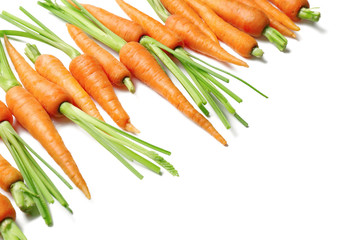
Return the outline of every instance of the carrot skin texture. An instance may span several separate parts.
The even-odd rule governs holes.
[[[17,86],[10,89],[6,94],[6,101],[9,108],[12,113],[22,126],[29,131],[32,136],[39,141],[49,154],[79,189],[82,190],[86,197],[90,199],[91,197],[87,186],[74,160],[66,147],[47,113],[38,101],[28,91],[21,87]]]
[[[0,122],[7,121],[11,124],[13,123],[13,117],[10,111],[5,104],[1,101],[0,102]]]
[[[148,35],[166,46],[172,49],[183,46],[182,39],[175,33],[156,20],[126,3],[122,0],[115,0],[118,4],[129,17],[135,22],[141,25]],[[108,25],[103,24],[106,26]],[[108,28],[111,30],[113,29]]]
[[[10,191],[10,188],[12,184],[19,181],[23,181],[23,178],[20,172],[16,169],[1,155],[0,156],[0,188],[1,188],[5,191]]]
[[[15,210],[12,205],[8,198],[0,193],[0,223],[7,218],[9,218],[15,220],[16,218],[16,214]]]
[[[218,38],[229,46],[235,51],[242,56],[247,58],[251,58],[251,53],[254,48],[258,46],[257,42],[254,38],[247,34],[234,27],[230,24],[225,21],[220,17],[209,7],[201,2],[197,0],[183,0],[186,2],[194,9],[209,26],[217,36]]]
[[[221,143],[227,145],[226,141],[216,130],[209,121],[198,112],[195,109],[172,82],[170,78],[166,74],[153,56],[141,44],[134,42],[130,42],[123,47],[120,51],[120,59],[128,68],[133,74],[137,78],[147,85],[167,100],[190,119],[196,123]]]
[[[85,34],[82,30],[75,26],[67,23],[67,28],[70,35],[80,49],[86,54],[96,59],[100,64],[103,68],[109,79],[114,85],[119,86],[124,86],[123,81],[126,77],[131,77],[131,74],[125,66],[117,59],[114,56],[99,45],[92,39]]]
[[[282,34],[289,37],[296,38],[296,37],[295,33],[294,33],[277,20],[270,14],[266,11],[266,7],[263,7],[263,6],[256,3],[256,0],[235,0],[239,2],[255,8],[257,8],[264,12],[266,14],[270,21],[270,27],[272,27],[279,31]]]
[[[270,15],[286,27],[294,31],[299,31],[300,29],[288,16],[273,5],[267,0],[254,0],[255,3],[265,12],[269,15]]]
[[[73,59],[69,67],[70,71],[74,77],[78,80],[80,84],[103,108],[112,118],[119,127],[125,129],[127,123],[129,123],[130,119],[128,115],[123,108],[116,95],[112,86],[102,68],[100,64],[93,58],[87,55],[82,55]]]
[[[135,22],[121,17],[111,13],[101,8],[88,4],[82,4],[83,7],[102,23],[108,27],[112,31],[119,36],[121,36],[125,41],[129,42],[133,41],[138,42],[142,36],[146,35],[145,31],[140,25]]]
[[[198,27],[202,32],[215,42],[218,43],[218,40],[215,34],[209,27],[197,14],[187,3],[182,0],[161,0],[161,2],[164,6],[170,13],[174,15],[178,15],[182,16],[186,18],[192,23]]]
[[[242,66],[248,66],[245,62],[233,56],[227,52],[218,44],[214,42],[206,35],[195,25],[191,23],[188,19],[179,15],[171,15],[166,21],[165,25],[172,30],[178,34],[183,40],[186,46],[193,50],[201,53],[221,61],[228,62]]]
[[[310,6],[309,2],[306,0],[269,0],[275,5],[283,12],[292,20],[294,21],[298,21],[302,20],[298,17],[298,14],[300,10],[302,7],[309,8]]]
[[[72,102],[72,100],[68,93],[59,86],[49,81],[37,73],[26,61],[19,53],[11,44],[6,37],[4,39],[7,51],[23,85],[34,96],[51,116],[59,117],[63,115],[59,111],[60,105],[64,102]]]
[[[240,3],[235,0],[200,0],[205,4],[209,6],[213,11],[227,22],[231,24],[241,30],[255,37],[260,37],[265,29],[270,23],[269,19],[267,17],[263,12],[256,8]]]
[[[42,54],[42,55],[38,57],[35,63],[35,67],[37,72],[42,76],[48,80],[63,87],[70,95],[74,101],[75,105],[76,105],[85,112],[94,117],[100,119],[98,120],[103,120],[93,101],[90,97],[80,85],[77,81],[65,67],[60,60],[55,57],[51,55]]]

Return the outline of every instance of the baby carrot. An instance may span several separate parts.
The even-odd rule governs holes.
[[[309,0],[269,0],[275,5],[283,12],[292,20],[295,21],[299,21],[302,19],[308,20],[316,22],[319,21],[320,17],[320,12],[317,12],[310,9],[310,5],[308,1]]]

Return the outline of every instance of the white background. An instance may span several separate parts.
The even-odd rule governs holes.
[[[68,190],[58,180],[54,179],[74,211],[73,216],[57,204],[50,206],[54,221],[54,227],[47,227],[41,218],[28,218],[19,211],[17,221],[29,239],[124,239],[128,240],[151,239],[244,239],[248,240],[281,239],[360,239],[360,205],[359,102],[359,57],[358,11],[360,6],[357,1],[336,1],[312,0],[311,5],[321,7],[322,17],[318,24],[299,23],[301,30],[296,41],[290,38],[287,51],[283,54],[265,40],[259,40],[260,47],[265,51],[264,61],[254,60],[248,61],[250,69],[235,67],[231,70],[269,95],[270,99],[264,99],[234,79],[228,85],[245,100],[235,108],[251,124],[248,130],[231,117],[232,129],[227,131],[214,115],[209,119],[228,141],[230,147],[223,147],[159,96],[135,79],[137,91],[135,95],[122,91],[117,91],[120,100],[131,117],[133,124],[142,131],[140,137],[172,151],[172,157],[167,157],[181,173],[178,179],[165,172],[161,177],[139,166],[136,168],[146,177],[141,181],[135,177],[112,156],[78,127],[66,120],[55,120],[59,131],[82,171],[92,194],[92,201],[87,200],[78,189]],[[24,17],[17,8],[21,5],[41,19],[52,29],[70,43],[75,45],[67,34],[64,23],[37,6],[35,1],[1,0],[0,9]],[[114,1],[85,0],[122,16],[126,16]],[[29,136],[20,126],[16,126],[22,137],[55,165],[38,143]],[[57,55],[67,66],[71,60],[60,51],[38,44],[42,52]],[[156,16],[145,0],[127,1],[155,18]],[[10,160],[11,156],[1,143],[1,154]],[[15,29],[1,19],[1,29]],[[25,44],[12,41],[21,52]],[[213,61],[217,66],[227,67]],[[114,123],[102,112],[109,122]]]

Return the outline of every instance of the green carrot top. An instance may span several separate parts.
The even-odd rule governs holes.
[[[0,87],[6,92],[12,88],[13,87],[17,86],[21,86],[21,85],[16,78],[11,69],[9,64],[3,47],[0,41]]]

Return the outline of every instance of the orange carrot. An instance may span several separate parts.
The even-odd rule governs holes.
[[[270,2],[271,2],[275,5],[283,12],[292,20],[294,21],[298,21],[302,20],[298,17],[298,14],[301,8],[309,8],[310,6],[309,2],[306,0],[270,0]]]
[[[172,82],[170,78],[166,74],[153,56],[140,44],[135,42],[131,42],[123,46],[120,52],[120,58],[121,60],[133,74],[136,77],[166,99],[179,110],[193,121],[196,123],[224,145],[227,145],[226,141],[216,130],[209,121],[198,112],[194,108]]]
[[[80,49],[87,55],[91,56],[97,60],[103,68],[109,79],[114,85],[121,86],[123,85],[123,81],[126,77],[130,77],[131,75],[127,68],[110,53],[100,46],[93,40],[86,35],[82,30],[75,26],[67,23],[67,28],[70,35]]]
[[[93,101],[90,97],[77,81],[65,67],[60,60],[55,57],[51,55],[43,54],[37,58],[35,64],[36,71],[42,76],[47,79],[59,85],[65,89],[70,95],[73,99],[75,104],[76,105],[85,112],[92,116],[97,118],[103,120]]]
[[[1,101],[0,102],[0,122],[7,121],[11,124],[13,123],[13,117],[11,113],[5,104]]]
[[[16,169],[1,155],[0,156],[0,188],[1,188],[5,191],[10,191],[10,188],[12,184],[19,181],[23,181],[23,178],[20,172]]]
[[[206,23],[202,20],[192,8],[185,2],[181,0],[161,0],[161,2],[168,11],[174,15],[179,15],[184,17],[188,19],[192,23],[198,27],[203,33],[213,40],[213,41],[218,43],[218,40],[216,36]]]
[[[28,130],[33,137],[38,140],[56,162],[64,171],[79,189],[84,193],[86,197],[90,199],[91,197],[85,181],[81,175],[78,168],[73,159],[70,153],[65,146],[62,140],[49,116],[39,102],[30,93],[20,86],[17,86],[10,89],[6,94],[6,101],[9,108],[12,113],[23,127]]]
[[[242,66],[248,66],[245,62],[233,56],[227,52],[218,44],[213,41],[206,35],[195,25],[191,23],[188,19],[179,15],[172,15],[166,19],[166,26],[178,34],[183,40],[186,46],[193,50],[214,58],[221,61],[233,63]]]
[[[267,11],[266,13],[266,8],[263,8],[263,6],[256,3],[256,0],[235,0],[241,3],[245,4],[252,7],[257,8],[264,12],[266,14],[270,21],[270,26],[274,28],[280,32],[282,34],[289,37],[296,38],[296,36],[293,32],[278,21],[270,14]]]
[[[231,48],[242,56],[247,58],[251,57],[252,51],[258,46],[257,42],[254,38],[247,34],[232,26],[226,22],[220,17],[209,7],[197,0],[183,0],[186,2],[193,8],[208,25],[221,41],[222,41],[231,47]]]
[[[6,219],[9,218],[15,220],[16,218],[16,214],[15,210],[11,204],[11,203],[8,198],[1,194],[0,195],[0,223]]]
[[[299,31],[300,29],[288,16],[275,7],[267,0],[254,0],[254,2],[260,6],[263,11],[270,15],[275,19],[286,27],[294,31]]]
[[[4,40],[7,51],[14,66],[18,74],[20,79],[24,86],[30,93],[36,97],[36,98],[44,108],[50,115],[58,117],[63,116],[59,111],[60,105],[64,102],[72,102],[72,100],[68,93],[61,88],[57,85],[49,81],[37,73],[26,61],[17,51],[11,44],[5,35]]]
[[[87,55],[82,55],[72,60],[69,68],[71,73],[79,82],[86,91],[97,101],[112,118],[118,126],[128,131],[138,133],[136,132],[140,132],[130,123],[130,119],[128,115],[123,108],[116,95],[113,88],[106,75],[102,70],[102,67],[98,64],[94,64],[92,63],[95,59]],[[92,76],[90,78],[85,76]]]
[[[132,20],[141,25],[148,35],[153,38],[160,42],[166,46],[172,49],[183,45],[182,39],[175,33],[151,17],[143,13],[130,5],[126,3],[122,0],[115,0],[123,10]],[[103,24],[106,25],[108,24]]]
[[[269,20],[265,14],[260,10],[241,3],[235,0],[200,0],[207,5],[215,11],[215,13],[228,22],[239,29],[255,37],[260,37],[266,27],[270,24]]]
[[[135,22],[117,16],[101,8],[88,4],[81,4],[87,10],[102,23],[110,28],[116,34],[122,37],[125,41],[129,42],[133,41],[138,42],[142,36],[146,34],[145,30],[141,26]]]

